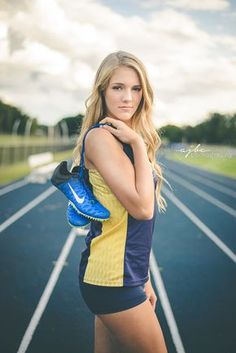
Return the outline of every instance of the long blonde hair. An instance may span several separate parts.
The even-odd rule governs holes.
[[[85,117],[83,121],[80,134],[78,138],[76,146],[73,153],[74,160],[74,164],[78,165],[80,161],[80,155],[82,146],[83,136],[89,127],[106,117],[106,107],[103,93],[106,89],[113,74],[116,69],[121,66],[125,66],[134,69],[137,73],[141,82],[142,91],[143,93],[141,101],[137,109],[132,118],[131,126],[136,132],[142,136],[146,145],[149,160],[158,177],[156,192],[157,205],[160,212],[165,212],[167,204],[166,201],[161,194],[161,187],[164,180],[167,180],[163,177],[161,168],[156,161],[156,153],[162,143],[159,135],[154,126],[152,119],[153,91],[149,82],[145,68],[142,62],[138,58],[131,54],[123,51],[118,51],[108,55],[102,62],[97,71],[94,82],[92,92],[85,102],[86,110]]]

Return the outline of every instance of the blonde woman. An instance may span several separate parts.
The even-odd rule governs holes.
[[[141,61],[132,54],[122,51],[118,51],[107,56],[102,62],[97,72],[92,92],[86,102],[86,114],[79,139],[74,152],[74,162],[78,165],[83,138],[87,130],[98,121],[112,124],[89,130],[85,140],[85,164],[88,180],[96,197],[111,213],[109,220],[102,222],[92,221],[85,240],[86,246],[81,255],[79,270],[80,289],[84,300],[91,312],[95,314],[95,353],[166,353],[167,351],[162,331],[155,313],[156,297],[150,280],[149,261],[156,211],[165,211],[166,203],[160,192],[163,178],[160,166],[156,163],[155,154],[160,145],[160,139],[153,125],[152,117],[153,92],[148,80],[145,68]]]

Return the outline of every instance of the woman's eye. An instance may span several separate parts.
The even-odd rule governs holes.
[[[111,87],[116,90],[121,89],[123,88],[120,86],[113,86],[115,87]],[[141,87],[136,87],[134,88],[132,89],[139,92],[140,90],[141,92]]]

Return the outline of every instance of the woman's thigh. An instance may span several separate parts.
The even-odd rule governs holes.
[[[162,331],[155,313],[151,304],[148,299],[141,304],[127,310],[115,313],[98,315],[98,316],[106,327],[111,331],[118,341],[124,352],[129,353],[167,353],[167,349],[165,343]]]
[[[122,353],[120,349],[119,345],[115,337],[111,332],[103,323],[101,319],[96,315],[95,316],[95,326],[94,324],[95,330],[95,342],[94,353]]]

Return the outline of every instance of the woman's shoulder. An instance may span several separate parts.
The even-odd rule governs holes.
[[[121,141],[115,136],[107,130],[100,128],[90,130],[86,137],[85,144],[85,164],[88,169],[96,169],[94,163],[101,161],[101,159],[108,164],[113,160],[111,164],[115,163],[124,164],[124,158],[128,158],[133,165],[134,163],[134,158],[132,149],[130,145]]]
[[[108,131],[102,128],[94,128],[89,131],[86,137],[85,141],[85,145],[87,150],[90,149],[94,150],[94,147],[97,151],[97,149],[104,148],[115,148],[119,147],[123,150],[123,145],[121,141],[119,141],[113,134]]]

